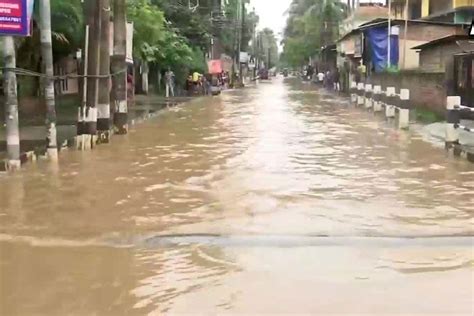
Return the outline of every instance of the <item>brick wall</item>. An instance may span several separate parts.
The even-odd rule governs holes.
[[[474,44],[471,44],[470,41],[463,40],[455,42],[441,44],[423,49],[421,50],[420,55],[420,70],[424,72],[444,72],[447,68],[448,63],[453,60],[453,56],[456,54],[474,50]]]
[[[434,40],[452,35],[463,34],[465,31],[460,26],[421,24],[409,24],[407,32],[407,49],[405,49],[404,31],[405,27],[402,23],[400,26],[400,41],[399,39],[400,50],[399,65],[401,69],[414,69],[420,67],[420,61],[418,52],[412,49],[412,48],[428,42]],[[404,56],[406,50],[407,56],[405,60]],[[435,70],[440,72],[443,70]]]
[[[393,73],[383,73],[373,74],[369,80],[373,85],[381,85],[384,92],[388,86],[394,86],[399,94],[401,88],[405,88],[410,90],[410,100],[415,107],[434,112],[440,115],[445,115],[446,100],[447,94],[445,86],[445,73],[426,73],[414,71],[405,71],[407,72]]]
[[[462,34],[466,34],[461,25],[437,25],[429,24],[424,23],[424,24],[408,24],[407,39],[410,40],[414,40],[427,42],[451,35]],[[404,35],[404,25],[400,25],[400,35],[402,39]]]

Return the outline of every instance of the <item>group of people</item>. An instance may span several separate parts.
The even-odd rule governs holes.
[[[332,90],[338,92],[348,91],[350,80],[358,82],[364,81],[367,76],[367,69],[361,60],[360,65],[354,64],[351,66],[347,64],[341,66],[340,68],[336,67],[327,67],[326,70],[318,70],[314,73],[312,66],[306,66],[304,71],[303,76],[305,80],[311,80],[319,85],[324,87],[329,90]]]
[[[186,81],[186,90],[188,94],[188,95],[201,94],[206,94],[206,91],[211,89],[210,88],[211,82],[209,81],[209,77],[203,75],[196,71],[190,73],[187,78]]]
[[[326,72],[320,71],[316,76],[316,82],[329,90],[333,90],[339,92],[341,91],[341,89],[340,74],[339,69],[335,68],[336,69],[327,70]]]
[[[223,71],[217,74],[202,74],[196,71],[192,71],[188,76],[186,80],[185,87],[186,92],[188,96],[199,95],[208,95],[212,94],[212,87],[218,87],[219,90],[228,89],[230,86],[230,77],[229,72]],[[169,67],[165,74],[165,92],[167,98],[176,96],[176,77],[173,71]]]

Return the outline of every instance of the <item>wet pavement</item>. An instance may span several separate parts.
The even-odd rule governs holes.
[[[299,83],[279,78],[244,90],[228,92],[217,98],[203,98],[173,109],[133,128],[127,137],[114,137],[111,145],[101,146],[91,152],[68,151],[62,154],[58,167],[44,161],[30,165],[17,174],[0,176],[0,315],[159,315],[163,314],[212,315],[218,314],[407,315],[473,315],[474,165],[466,161],[448,158],[443,150],[424,141],[419,133],[398,131],[380,118],[348,105],[347,100]]]
[[[46,143],[47,129],[44,124],[38,126],[38,117],[45,116],[45,113],[35,115],[20,113],[20,145],[21,153],[33,152],[41,156],[45,154],[47,145]],[[189,97],[177,97],[170,100],[159,96],[150,96],[138,95],[128,109],[128,119],[130,125],[135,125],[136,123],[146,119],[151,115],[153,116],[162,110],[179,102],[185,103],[193,99]],[[74,143],[74,139],[77,135],[77,110],[72,112],[70,108],[66,111],[63,109],[57,109],[61,112],[69,112],[59,114],[57,124],[57,140],[60,147],[65,147]],[[4,124],[4,120],[0,115],[0,160],[4,159],[6,155],[6,137]],[[0,107],[0,114],[2,110]]]

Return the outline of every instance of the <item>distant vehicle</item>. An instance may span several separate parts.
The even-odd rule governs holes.
[[[262,80],[269,80],[269,71],[266,69],[261,69],[259,72],[259,78]]]

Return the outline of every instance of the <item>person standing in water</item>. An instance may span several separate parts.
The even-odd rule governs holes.
[[[168,68],[168,70],[165,74],[166,93],[166,97],[169,98],[171,94],[172,98],[173,97],[175,96],[174,87],[175,75],[171,69],[172,68]]]

